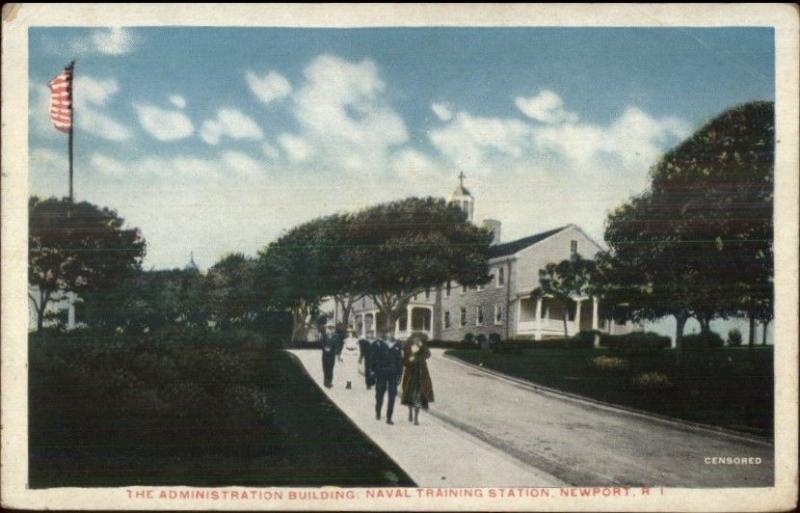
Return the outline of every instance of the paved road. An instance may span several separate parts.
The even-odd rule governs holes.
[[[550,486],[562,484],[581,486],[741,487],[771,486],[773,481],[773,447],[766,444],[690,428],[533,390],[443,356],[443,351],[434,349],[429,363],[436,399],[427,415],[420,417],[423,426],[416,428],[407,424],[402,406],[398,410],[396,427],[376,422],[371,411],[372,396],[364,390],[344,390],[338,382],[328,395],[421,486]],[[705,463],[706,458],[727,456],[761,458],[759,465],[715,465]],[[321,380],[319,351],[296,351],[313,378]],[[433,468],[419,467],[419,455],[432,462]],[[420,444],[425,450],[408,449]]]
[[[441,350],[434,350],[429,364],[437,400],[431,413],[525,462],[574,485],[616,485],[682,487],[718,487],[771,486],[773,482],[773,447],[766,444],[690,428],[533,390],[496,377],[446,357]],[[705,463],[706,457],[760,457],[761,465],[715,465]]]

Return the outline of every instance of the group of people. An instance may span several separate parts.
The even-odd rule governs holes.
[[[433,388],[426,361],[430,356],[430,351],[425,345],[422,337],[414,334],[402,344],[391,335],[376,338],[370,334],[361,340],[354,336],[352,330],[345,334],[343,327],[339,326],[332,335],[325,330],[327,321],[324,317],[319,320],[319,328],[321,333],[322,359],[324,386],[330,389],[333,385],[333,371],[336,360],[340,362],[346,389],[351,389],[363,378],[367,390],[375,389],[375,415],[377,420],[381,420],[384,399],[387,398],[385,415],[386,423],[391,425],[398,385],[401,387],[401,404],[408,406],[409,412],[408,420],[418,426],[419,409],[426,409],[433,400]]]

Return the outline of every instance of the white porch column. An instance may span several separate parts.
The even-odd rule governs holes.
[[[536,331],[535,340],[542,340],[542,305],[543,299],[541,298],[537,298],[536,309]]]
[[[593,296],[592,300],[593,306],[592,329],[593,330],[599,330],[599,303],[597,298]]]
[[[75,313],[75,308],[76,296],[74,292],[70,291],[68,294],[68,312],[67,329],[71,330],[75,328],[76,324]]]
[[[574,323],[575,327],[575,334],[579,333],[581,328],[580,329],[581,313],[581,304],[583,300],[584,299],[577,299],[576,301],[575,299],[576,307],[576,311]]]
[[[413,331],[412,326],[412,314],[413,308],[410,304],[408,305],[407,306],[407,316],[406,329],[406,333],[409,334]]]

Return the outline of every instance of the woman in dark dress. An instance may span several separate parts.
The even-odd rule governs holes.
[[[426,361],[430,356],[430,351],[424,344],[420,336],[412,336],[406,344],[403,351],[404,371],[402,381],[402,404],[409,406],[409,422],[413,421],[418,426],[418,416],[420,408],[427,409],[429,404],[434,400],[431,380]]]

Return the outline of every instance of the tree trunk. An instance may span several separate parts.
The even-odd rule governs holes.
[[[45,316],[46,306],[49,301],[50,297],[50,293],[44,293],[40,288],[40,300],[38,305],[36,305],[37,317],[37,331],[41,331],[43,328],[44,314]]]
[[[565,309],[563,317],[564,337],[564,338],[568,338],[568,329],[567,325],[568,317],[568,311],[566,306]]]
[[[766,320],[762,322],[762,346],[766,346],[767,344],[767,328],[769,324],[769,320]]]
[[[682,356],[683,350],[683,340],[682,342],[686,322],[687,322],[689,316],[685,314],[676,314],[674,316],[676,320],[675,347],[677,357],[680,362]]]
[[[700,317],[699,321],[701,326],[701,332],[703,335],[707,335],[711,333],[710,326],[710,320],[711,320],[710,316],[705,316],[705,315]]]
[[[748,346],[753,348],[755,341],[755,335],[756,323],[755,314],[751,312],[749,315],[749,327]]]
[[[384,338],[389,338],[394,335],[396,320],[396,316],[391,308],[381,310],[384,315]]]

